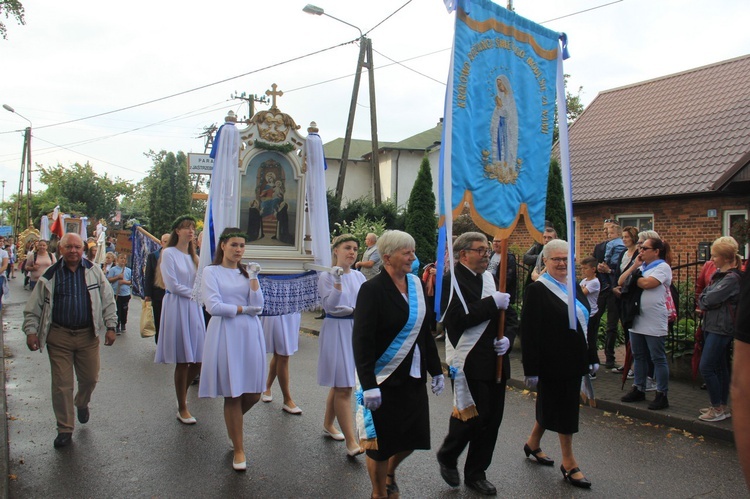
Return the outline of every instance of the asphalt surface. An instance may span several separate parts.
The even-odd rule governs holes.
[[[300,349],[291,360],[292,394],[304,413],[297,417],[282,412],[279,388],[274,388],[274,402],[256,405],[245,417],[245,443],[249,471],[240,474],[231,469],[232,454],[227,443],[221,400],[198,398],[196,389],[189,390],[189,405],[199,423],[186,427],[177,421],[171,366],[153,364],[154,341],[138,336],[140,300],[132,299],[128,331],[111,347],[102,347],[101,379],[91,402],[91,421],[76,427],[71,447],[56,449],[51,445],[56,433],[49,392],[49,364],[46,354],[28,351],[20,328],[23,304],[28,295],[17,278],[11,283],[12,295],[4,307],[5,385],[7,404],[7,456],[2,463],[8,470],[7,492],[11,498],[44,497],[108,498],[113,497],[369,497],[370,485],[363,457],[347,458],[344,445],[321,435],[326,389],[316,384],[318,338],[312,333],[300,333]],[[724,497],[748,497],[733,444],[662,424],[590,407],[581,408],[581,431],[573,440],[579,464],[594,485],[591,491],[576,489],[563,481],[558,467],[541,467],[525,459],[522,449],[534,420],[534,394],[514,387],[507,391],[505,417],[488,477],[497,487],[501,497]],[[438,397],[430,396],[432,451],[417,451],[400,466],[397,478],[402,498],[476,497],[467,487],[451,488],[441,480],[434,455],[446,433],[452,401],[448,393]],[[559,465],[560,453],[556,436],[548,433],[541,443]],[[308,313],[303,324],[316,324]]]

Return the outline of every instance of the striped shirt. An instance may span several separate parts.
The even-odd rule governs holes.
[[[90,299],[86,284],[85,275],[86,270],[81,263],[75,272],[70,271],[63,262],[55,273],[54,298],[52,314],[52,321],[61,326],[73,329],[78,329],[92,326]]]

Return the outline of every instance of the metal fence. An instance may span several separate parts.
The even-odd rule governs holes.
[[[669,326],[667,341],[667,348],[673,358],[693,351],[695,332],[701,321],[695,309],[695,286],[705,260],[701,259],[699,252],[681,254],[675,255],[671,264],[672,268],[672,282],[678,292],[678,298],[675,303],[678,315],[677,320]],[[520,315],[523,304],[524,289],[530,280],[531,269],[521,263],[523,255],[516,255],[517,269],[517,292],[514,302]],[[625,333],[619,325],[618,344],[623,344]],[[606,321],[602,320],[600,328],[600,342],[602,342]]]

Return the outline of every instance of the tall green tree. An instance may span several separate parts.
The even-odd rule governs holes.
[[[425,154],[421,164],[417,177],[408,200],[405,224],[405,231],[414,237],[416,244],[416,252],[422,266],[435,260],[437,236],[437,222],[435,214],[436,203],[432,188],[432,179],[429,160]]]
[[[24,14],[25,12],[21,2],[17,0],[0,0],[0,15],[3,15],[7,19],[11,17],[15,18],[16,22],[21,25],[25,24]],[[7,29],[4,23],[0,22],[0,35],[3,39],[7,39]]]
[[[564,77],[566,91],[566,104],[567,122],[569,127],[584,111],[584,106],[581,99],[581,94],[583,90],[583,86],[580,86],[575,94],[572,94],[568,89],[567,83],[570,76],[571,75],[565,74]],[[557,142],[559,138],[559,126],[557,108],[555,105],[553,136],[553,143]]]
[[[547,199],[545,213],[545,219],[551,221],[560,239],[566,239],[566,234],[567,228],[563,187],[561,170],[558,159],[553,158],[550,163],[547,191]]]
[[[90,163],[83,165],[76,163],[70,167],[66,167],[59,164],[54,167],[39,167],[41,183],[45,184],[48,188],[42,193],[34,196],[37,200],[33,204],[38,211],[32,214],[36,225],[42,215],[52,211],[55,205],[60,205],[62,212],[88,217],[94,224],[100,219],[109,220],[119,208],[119,198],[133,193],[133,184],[117,178],[113,179],[106,174],[101,176],[96,173]]]
[[[150,178],[147,182],[150,192],[148,204],[148,216],[150,223],[149,227],[151,234],[159,234],[170,231],[172,222],[179,216],[190,213],[192,188],[190,184],[187,163],[187,156],[181,151],[176,154],[165,151],[157,153],[150,151],[147,155],[153,160],[154,165],[149,174]]]

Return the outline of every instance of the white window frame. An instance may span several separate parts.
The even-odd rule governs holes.
[[[622,222],[623,219],[633,219],[650,218],[653,222],[652,224],[653,226],[651,230],[655,230],[656,223],[653,213],[637,213],[633,214],[624,214],[616,215],[615,218],[620,224],[621,228],[625,226]],[[640,228],[636,227],[640,233]]]
[[[747,220],[749,216],[749,213],[747,209],[737,209],[733,210],[724,210],[722,217],[722,236],[731,236],[730,230],[731,228],[730,220],[732,216],[743,216]],[[750,251],[750,245],[746,243],[742,256],[744,259],[748,258],[748,254]]]

